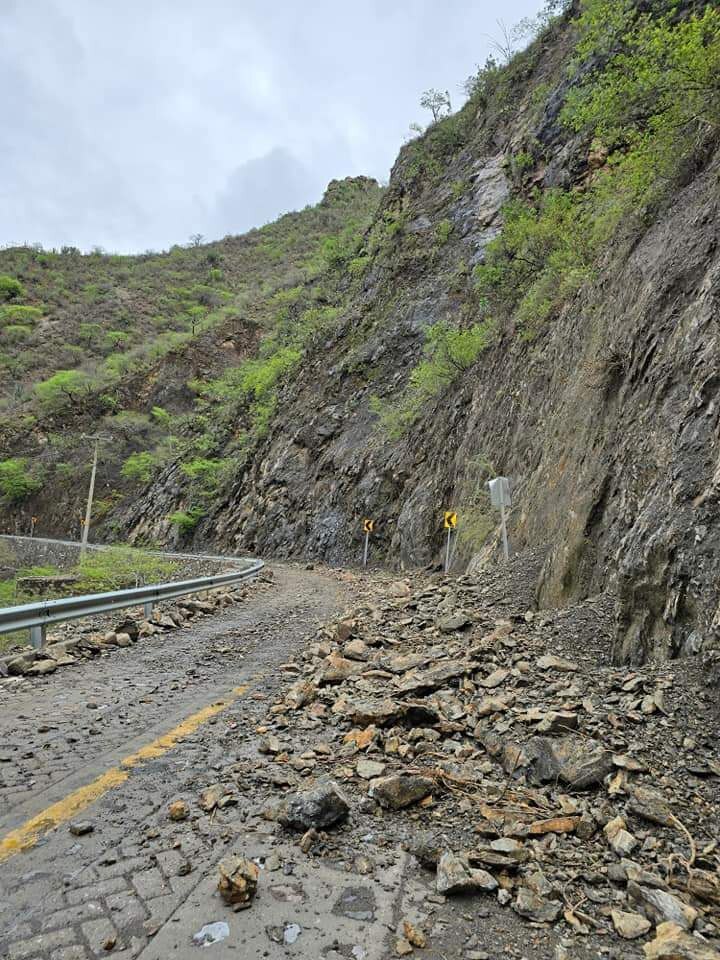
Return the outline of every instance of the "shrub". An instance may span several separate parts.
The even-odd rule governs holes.
[[[486,247],[484,263],[477,266],[474,272],[477,291],[486,303],[486,308],[490,315],[508,318],[512,315],[531,332],[542,322],[550,318],[591,274],[593,256],[597,248],[596,235],[601,224],[583,196],[559,190],[536,195],[534,202],[514,200],[505,206],[503,231]]]
[[[0,307],[0,324],[4,323],[28,325],[33,324],[43,316],[44,312],[41,308],[30,306],[12,304]]]
[[[12,277],[5,275],[0,275],[0,301],[6,301],[20,298],[25,296],[25,292],[21,282]]]
[[[121,476],[128,481],[135,483],[147,484],[151,479],[157,466],[157,459],[154,454],[148,451],[132,453],[124,462],[121,471]]]
[[[123,331],[117,330],[111,330],[106,332],[104,339],[105,346],[110,349],[120,346],[129,342],[130,338],[129,334]]]
[[[170,428],[171,419],[171,415],[163,408],[159,406],[154,406],[151,411],[152,418],[162,427],[166,429]]]
[[[0,462],[0,492],[7,503],[16,503],[28,498],[39,490],[43,484],[28,468],[28,461],[24,458],[11,458]]]
[[[191,480],[194,491],[203,499],[209,499],[215,494],[222,480],[223,472],[227,464],[225,460],[197,457],[191,461],[181,465],[181,469],[185,476]]]
[[[394,439],[401,437],[417,418],[428,401],[442,393],[461,373],[469,368],[489,345],[494,333],[494,325],[490,320],[464,329],[454,328],[443,322],[436,323],[427,332],[423,358],[411,373],[408,384],[400,398],[396,401],[372,397],[370,404],[371,411],[378,416],[381,428],[386,435]]]
[[[370,255],[363,255],[350,260],[347,266],[349,275],[355,279],[359,279],[364,275],[371,260]]]
[[[438,242],[441,246],[447,243],[453,230],[453,225],[449,219],[443,219],[436,225],[435,234]]]
[[[68,402],[77,402],[80,398],[89,394],[96,385],[90,375],[79,369],[72,370],[61,370],[46,380],[35,385],[34,390],[35,395],[45,408],[51,409]]]
[[[4,333],[9,343],[16,343],[24,341],[30,338],[33,333],[32,327],[19,324],[14,324],[6,327]]]
[[[184,535],[188,534],[194,531],[200,521],[205,515],[205,511],[201,508],[196,507],[185,511],[177,511],[170,515],[168,519],[177,527],[179,532]]]

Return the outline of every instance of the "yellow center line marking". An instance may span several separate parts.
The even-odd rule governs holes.
[[[45,809],[40,813],[0,839],[0,864],[19,852],[27,850],[36,844],[42,834],[71,819],[111,789],[127,781],[131,769],[164,754],[178,742],[192,734],[205,722],[225,709],[248,690],[249,684],[234,688],[228,698],[210,705],[191,715],[170,731],[121,760],[119,764]]]

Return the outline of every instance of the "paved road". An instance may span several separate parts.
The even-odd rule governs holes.
[[[286,679],[280,667],[295,644],[350,601],[346,586],[336,575],[277,567],[277,586],[259,589],[249,600],[187,630],[174,631],[15,688],[0,687],[0,957],[10,960],[77,960],[96,956],[135,957],[148,948],[148,957],[180,956],[176,949],[191,942],[190,933],[219,917],[199,916],[191,898],[215,875],[214,865],[233,845],[262,852],[262,827],[248,821],[242,804],[175,824],[167,819],[167,803],[184,796],[196,807],[198,793],[231,767],[238,782],[257,754],[257,726],[273,692]],[[249,934],[238,930],[230,911],[231,936],[214,951],[232,948],[231,956],[272,956],[266,951],[275,944],[264,935],[256,941],[257,953],[238,950],[238,936],[245,943]],[[95,830],[80,838],[70,832],[68,824],[89,820]],[[326,891],[338,885],[324,872],[312,881]],[[355,923],[337,914],[336,928]],[[273,917],[272,904],[268,904],[262,923]],[[277,946],[281,957],[289,947]]]

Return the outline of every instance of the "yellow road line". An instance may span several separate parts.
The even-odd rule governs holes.
[[[234,689],[229,697],[206,707],[187,718],[172,730],[123,759],[120,763],[84,786],[79,788],[12,831],[0,840],[0,863],[35,845],[42,834],[71,819],[108,791],[126,781],[132,768],[164,754],[179,741],[189,736],[205,722],[228,707],[236,699],[247,691],[248,684]]]

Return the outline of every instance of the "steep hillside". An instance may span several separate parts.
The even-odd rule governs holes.
[[[271,297],[272,321],[241,358],[192,374],[193,411],[167,425],[176,440],[161,456],[149,437],[135,491],[111,509],[103,532],[122,531],[137,542],[202,541],[245,552],[349,561],[359,558],[362,516],[378,519],[373,555],[407,567],[437,562],[443,548],[442,510],[453,506],[461,515],[455,568],[492,559],[498,523],[485,494],[485,480],[498,472],[512,477],[511,546],[545,556],[537,589],[540,605],[560,605],[602,590],[617,595],[616,658],[638,660],[713,646],[720,621],[715,585],[720,569],[720,534],[717,528],[718,473],[717,336],[720,272],[718,237],[720,94],[720,12],[706,2],[627,4],[620,0],[583,0],[549,23],[530,47],[502,68],[490,61],[472,80],[468,104],[402,148],[378,212],[357,243],[340,242],[327,249],[321,270]],[[165,360],[157,366],[157,380],[170,369]],[[187,370],[174,368],[170,380],[185,378]]]

